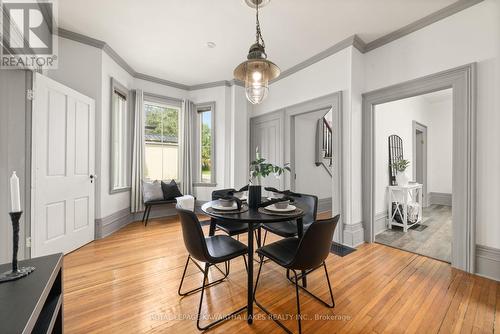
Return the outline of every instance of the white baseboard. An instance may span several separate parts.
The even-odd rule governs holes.
[[[452,194],[448,193],[429,192],[428,197],[430,206],[431,205],[437,205],[452,206]]]
[[[359,223],[351,224],[344,224],[344,232],[343,230],[344,238],[344,244],[353,248],[354,248],[364,243],[364,230],[363,225],[360,221]]]
[[[331,197],[329,198],[318,199],[318,205],[317,212],[333,211],[332,210],[332,199]]]
[[[500,249],[490,247],[481,245],[476,245],[476,274],[481,276],[495,280],[500,282]]]
[[[127,225],[133,221],[133,216],[130,212],[130,208],[126,208],[100,219],[95,219],[95,239],[101,239],[108,236],[122,228]]]
[[[375,235],[379,234],[387,230],[387,212],[383,211],[375,215],[374,227],[374,231]]]
[[[129,208],[125,208],[103,218],[95,219],[95,239],[101,239],[110,235],[133,222],[142,221],[143,214],[144,212],[131,213]],[[175,205],[171,204],[167,204],[159,206],[152,207],[149,219],[160,218],[168,218],[176,215]],[[195,208],[195,212],[200,212],[200,208],[206,201],[196,201]]]

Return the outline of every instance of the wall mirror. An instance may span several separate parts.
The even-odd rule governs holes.
[[[389,171],[390,185],[396,185],[396,171],[394,167],[394,163],[403,159],[403,143],[401,138],[397,135],[391,135],[388,137],[389,159],[388,165]]]

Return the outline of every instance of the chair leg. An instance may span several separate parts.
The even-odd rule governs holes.
[[[264,237],[262,241],[261,242],[261,246],[258,247],[261,247],[265,246],[265,244],[268,232],[269,231],[265,230]],[[270,259],[264,259],[265,264],[266,263],[270,261]],[[288,274],[287,272],[287,276],[288,278]]]
[[[144,225],[144,226],[148,226],[147,225],[148,222],[151,209],[152,206],[148,206],[146,217],[146,219]]]
[[[266,230],[264,234],[264,237],[262,243],[262,247],[265,246],[266,239],[267,237],[268,231]]]
[[[297,316],[299,334],[302,333],[300,305],[299,288],[303,290],[316,299],[322,303],[330,308],[334,308],[335,304],[330,282],[325,261],[321,265],[307,272],[303,275],[298,275],[296,271],[291,269],[294,275],[294,278],[289,280],[295,285],[296,294]],[[328,304],[310,292],[305,288],[299,285],[299,279],[317,269],[322,266],[324,268],[326,276],[330,294],[332,304]],[[287,333],[292,334],[292,332],[270,312],[261,304],[257,301],[256,297],[256,293],[262,268],[264,261],[262,256],[260,256],[261,259],[255,285],[254,292],[254,300],[256,305],[264,312],[278,325]]]
[[[329,308],[334,308],[335,304],[331,285],[329,278],[328,272],[326,267],[326,263],[323,261],[322,265],[319,266],[313,269],[308,271],[303,275],[299,275],[295,278],[296,280],[298,276],[299,281],[304,275],[307,275],[323,266],[324,269],[328,285],[330,295],[331,299],[331,303],[330,304],[321,299],[306,288],[300,285],[298,285],[299,287],[312,297],[324,305]],[[289,281],[295,284],[298,283],[289,277]]]
[[[300,334],[302,333],[301,326],[301,316],[300,307],[299,290],[299,286],[298,281],[297,274],[295,270],[292,270],[294,274],[295,278],[295,285],[296,295],[297,313],[297,317],[299,333]]]
[[[197,326],[198,330],[203,331],[207,330],[217,325],[226,320],[227,320],[231,319],[234,315],[238,314],[245,310],[246,310],[246,306],[242,307],[231,313],[222,317],[217,320],[202,327],[200,324],[201,316],[201,311],[203,303],[204,289],[209,286],[205,284],[207,280],[208,276],[208,272],[210,265],[211,264],[206,263],[205,266],[203,282],[201,289],[201,293],[198,311],[197,316]]]
[[[257,244],[259,248],[262,247],[262,236],[261,227],[259,226],[257,230],[257,234],[256,241],[257,239]]]
[[[289,334],[293,334],[284,324],[277,319],[277,317],[268,310],[261,304],[257,301],[256,296],[257,287],[258,285],[262,267],[265,261],[264,262],[263,256],[260,256],[259,267],[254,289],[253,296],[255,303],[262,311],[268,315],[270,319],[276,323],[279,326],[287,333]],[[300,331],[300,326],[299,329]]]
[[[146,213],[148,209],[148,206],[146,206],[144,210],[143,216],[142,219],[142,223],[146,222],[145,221]]]
[[[247,256],[243,255],[243,261],[244,259],[245,268],[248,275],[248,267],[246,259],[246,257]]]
[[[200,271],[204,273],[204,271],[195,261],[191,259],[191,256],[188,256],[184,269],[180,284],[179,286],[178,293],[181,296],[187,296],[202,290],[203,287],[199,287],[185,292],[180,291],[182,290],[183,283],[189,262],[190,260],[197,266]],[[226,273],[222,272],[216,265],[216,268],[224,275],[222,278],[215,281],[207,284],[206,287],[210,287],[218,284],[223,282],[227,277],[229,273],[229,266],[227,262],[226,263]]]

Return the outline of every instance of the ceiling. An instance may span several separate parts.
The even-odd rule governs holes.
[[[112,47],[135,71],[167,80],[188,85],[233,79],[232,70],[245,59],[249,47],[255,39],[255,12],[245,4],[244,0],[114,0],[59,0],[59,27],[104,41]],[[270,4],[262,9],[260,21],[269,59],[276,63],[283,71],[305,60],[353,34],[357,34],[367,43],[432,13],[455,2],[455,0],[311,0],[306,1],[290,0],[272,0]],[[215,48],[207,48],[208,41],[217,43]]]

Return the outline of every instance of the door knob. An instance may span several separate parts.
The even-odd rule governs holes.
[[[92,184],[94,180],[95,179],[97,178],[97,175],[90,174],[89,177],[91,181]]]

